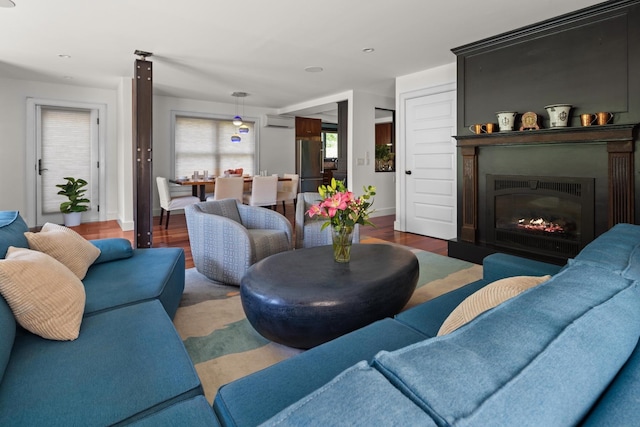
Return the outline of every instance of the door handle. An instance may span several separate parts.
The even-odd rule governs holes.
[[[412,174],[412,171],[411,170],[407,170],[406,169],[405,174],[410,175]]]
[[[47,170],[49,169],[44,168],[43,170],[42,165],[42,161],[40,158],[38,161],[38,171],[39,175],[42,175],[42,172]]]

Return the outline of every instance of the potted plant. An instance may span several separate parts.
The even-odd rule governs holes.
[[[376,145],[375,149],[376,171],[394,171],[394,163],[393,161],[396,153],[392,153],[390,147],[387,145]]]
[[[56,187],[62,189],[56,194],[66,196],[68,200],[60,204],[60,211],[63,213],[65,226],[71,226],[80,225],[82,212],[88,211],[89,206],[85,204],[91,201],[83,196],[86,191],[85,187],[88,183],[83,178],[76,179],[72,177],[64,177],[67,182],[63,184],[57,184]]]

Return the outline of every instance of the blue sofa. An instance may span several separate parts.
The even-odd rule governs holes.
[[[102,251],[83,279],[86,301],[79,337],[73,341],[56,341],[44,339],[20,328],[4,298],[0,298],[0,426],[50,426],[163,425],[219,425],[210,406],[204,397],[200,381],[172,321],[184,288],[184,254],[182,249],[164,248],[133,250],[126,239],[102,239],[91,242]],[[29,230],[17,212],[0,212],[0,259],[4,258],[9,246],[28,247],[24,232]]]
[[[593,241],[575,258],[562,267],[502,254],[491,255],[483,261],[483,279],[401,313],[394,318],[377,322],[265,369],[221,387],[213,404],[218,419],[224,426],[285,425],[340,425],[503,426],[637,425],[640,414],[640,289],[640,226],[619,224]],[[451,311],[468,296],[495,280],[513,276],[542,276],[549,274],[553,278],[485,312],[450,334],[436,337],[438,330]]]

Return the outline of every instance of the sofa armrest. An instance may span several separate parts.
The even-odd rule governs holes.
[[[107,238],[105,239],[90,240],[90,242],[100,250],[100,254],[93,264],[97,264],[122,259],[130,258],[133,254],[133,249],[129,240],[122,238]]]
[[[289,220],[278,212],[265,208],[238,204],[238,208],[242,223],[242,225],[248,229],[259,229],[282,230],[287,236],[289,249],[293,249],[293,232],[291,224]]]
[[[488,283],[508,277],[519,276],[535,276],[554,275],[559,272],[562,267],[557,265],[547,263],[501,253],[497,253],[485,257],[483,261],[483,279]]]

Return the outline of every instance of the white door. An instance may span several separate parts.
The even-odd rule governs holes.
[[[405,122],[406,142],[405,175],[406,231],[423,235],[444,239],[456,238],[456,224],[457,220],[456,205],[456,143],[453,137],[456,121],[456,91],[449,91],[411,98],[405,100]]]
[[[99,149],[98,142],[99,110],[35,104],[35,163],[36,225],[42,225],[47,222],[62,223],[63,219],[59,209],[60,203],[69,199],[56,193],[60,190],[56,185],[65,183],[64,177],[82,178],[88,182],[84,196],[90,200],[88,211],[81,214],[83,222],[99,220]]]

